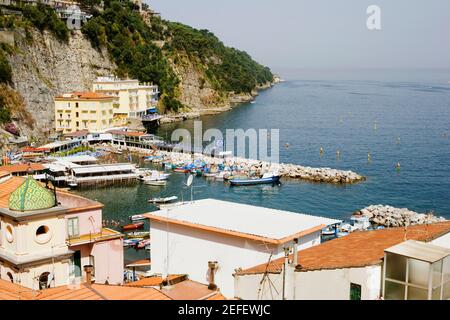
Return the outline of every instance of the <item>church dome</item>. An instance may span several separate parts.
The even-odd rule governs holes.
[[[50,208],[56,206],[56,198],[53,192],[43,186],[30,176],[15,190],[11,194],[9,200],[9,209],[16,211],[26,211],[41,210]]]

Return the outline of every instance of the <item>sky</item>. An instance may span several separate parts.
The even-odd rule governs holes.
[[[207,29],[213,32],[227,45],[246,51],[259,62],[270,67],[275,71],[289,68],[318,69],[431,69],[450,69],[450,0],[444,0],[262,0],[145,0],[152,8],[161,13],[163,19],[181,22],[200,29]],[[369,16],[366,11],[370,5],[377,5],[380,9],[380,20],[381,30],[368,30],[366,23]]]

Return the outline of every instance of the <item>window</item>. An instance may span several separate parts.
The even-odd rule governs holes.
[[[14,284],[14,278],[11,272],[7,272],[7,275],[8,277],[12,284],[13,282]]]
[[[76,112],[76,117],[79,117],[79,112]]]
[[[48,283],[52,280],[50,279],[49,278],[50,273],[49,272],[45,272],[41,274],[38,281],[39,281],[39,289],[41,290],[46,289],[50,287],[50,283]]]
[[[69,218],[68,221],[68,234],[69,238],[78,237],[79,235],[79,221],[78,217],[74,217],[76,218]]]
[[[38,227],[36,231],[35,237],[35,241],[40,244],[45,244],[49,242],[52,236],[50,230],[48,226],[43,225],[39,227]]]
[[[79,103],[77,102],[75,106],[77,109],[79,107]]]
[[[361,300],[361,285],[356,284],[352,283],[350,285],[350,300]]]
[[[13,229],[11,225],[7,225],[6,230],[6,238],[9,243],[11,243],[15,240],[14,239]]]

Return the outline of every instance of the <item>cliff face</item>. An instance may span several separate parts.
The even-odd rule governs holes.
[[[22,134],[40,139],[45,138],[48,134],[50,129],[54,127],[54,105],[53,100],[55,96],[66,92],[86,90],[91,89],[93,80],[99,75],[111,74],[116,67],[110,60],[106,51],[94,50],[91,45],[79,31],[74,32],[67,43],[58,41],[50,32],[41,32],[31,29],[31,37],[26,38],[24,32],[16,30],[15,35],[15,41],[16,49],[14,54],[9,56],[9,60],[13,73],[13,87],[23,98],[27,109],[35,120],[34,130],[26,125],[19,123]]]

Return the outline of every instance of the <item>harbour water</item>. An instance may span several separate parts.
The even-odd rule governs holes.
[[[204,130],[211,128],[226,129],[271,128],[280,129],[280,161],[310,166],[352,170],[367,177],[365,182],[347,185],[320,184],[301,181],[287,181],[278,187],[260,186],[232,188],[221,182],[209,182],[201,178],[196,178],[194,184],[194,195],[196,199],[209,197],[335,218],[346,219],[355,211],[372,204],[381,204],[407,208],[419,212],[435,211],[437,215],[450,218],[450,85],[450,72],[436,74],[424,71],[415,73],[402,73],[398,76],[380,74],[376,77],[327,75],[319,74],[298,74],[268,90],[261,92],[254,103],[242,105],[228,112],[217,115],[201,117]],[[105,203],[104,215],[106,219],[127,220],[128,216],[154,210],[154,206],[147,203],[147,199],[157,196],[180,195],[186,177],[182,174],[173,174],[166,187],[154,187],[138,184],[131,186],[118,186],[77,191],[85,196]],[[175,128],[185,128],[192,131],[194,119],[165,125],[158,129],[157,134],[167,138]],[[186,198],[191,193],[187,190],[183,190]],[[134,156],[133,161],[142,161]],[[395,168],[400,162],[400,169]]]

